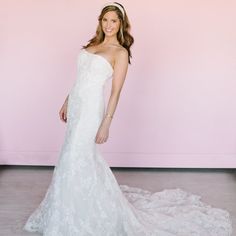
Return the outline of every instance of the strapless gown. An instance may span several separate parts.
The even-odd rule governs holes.
[[[99,151],[95,142],[96,134],[105,112],[104,85],[107,80],[112,79],[113,69],[111,65],[103,56],[92,53],[83,48],[78,55],[78,74],[74,84],[69,94],[67,119],[65,137],[58,160],[55,166],[51,182],[43,199],[39,205],[29,217],[23,228],[25,231],[38,232],[46,236],[231,236],[232,230],[230,216],[226,210],[212,207],[201,201],[199,196],[186,192],[181,189],[166,189],[160,192],[153,193],[144,189],[118,184],[111,170]]]

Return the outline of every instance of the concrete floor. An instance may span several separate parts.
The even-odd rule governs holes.
[[[225,209],[230,212],[233,222],[233,228],[236,229],[236,169],[218,170],[220,169],[162,169],[156,168],[152,169],[130,168],[111,168],[119,184],[126,184],[132,186],[140,187],[152,191],[161,191],[170,188],[181,188],[194,194],[201,195],[203,201],[215,207]],[[53,167],[25,166],[0,166],[0,236],[15,236],[38,235],[22,231],[23,226],[28,217],[41,201],[48,187],[52,177]],[[236,236],[236,232],[232,235]]]

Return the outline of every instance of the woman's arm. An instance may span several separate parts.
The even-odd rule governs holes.
[[[95,142],[99,144],[107,141],[107,139],[109,135],[109,128],[111,124],[112,118],[115,112],[119,99],[120,95],[126,76],[128,68],[128,53],[126,49],[122,49],[118,54],[115,62],[113,75],[112,84],[111,94],[108,103],[105,115],[98,130],[95,140]]]
[[[67,122],[67,111],[68,99],[69,95],[68,95],[65,100],[59,112],[59,114],[61,121],[66,122]]]

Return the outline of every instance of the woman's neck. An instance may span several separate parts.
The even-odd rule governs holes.
[[[117,46],[120,45],[120,44],[116,37],[108,37],[110,38],[106,37],[105,38],[104,40],[101,44],[105,46],[108,45],[106,46],[111,45]]]

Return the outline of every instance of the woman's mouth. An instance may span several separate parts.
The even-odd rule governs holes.
[[[112,32],[112,29],[105,29],[105,31],[109,33]]]

